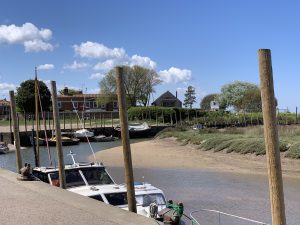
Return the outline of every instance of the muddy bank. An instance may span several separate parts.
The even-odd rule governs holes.
[[[236,153],[215,152],[211,151],[204,151],[197,149],[197,146],[193,145],[184,145],[173,138],[167,138],[165,139],[161,139],[149,140],[131,145],[133,166],[136,168],[164,168],[191,169],[195,170],[200,169],[222,172],[248,173],[253,174],[267,174],[266,161],[266,156],[256,156],[252,154],[243,155]],[[98,152],[96,154],[97,159],[101,161],[107,166],[122,167],[124,166],[122,151],[122,147],[116,147],[114,148]],[[282,157],[282,171],[284,176],[288,176],[300,178],[300,160],[286,158]]]

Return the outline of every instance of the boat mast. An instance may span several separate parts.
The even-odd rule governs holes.
[[[36,159],[37,165],[35,166],[39,166],[40,162],[39,139],[39,118],[38,101],[38,88],[37,71],[37,67],[35,67],[35,110],[36,126]]]

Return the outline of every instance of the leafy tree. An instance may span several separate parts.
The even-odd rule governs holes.
[[[210,105],[211,101],[214,101],[218,99],[219,94],[208,94],[210,95],[206,95],[201,101],[200,105],[201,109],[206,110],[210,110]]]
[[[68,95],[72,95],[70,96],[78,94],[82,94],[82,91],[80,90],[72,89],[68,88]],[[60,89],[62,90],[59,90],[59,94],[61,95],[64,95],[64,89]]]
[[[262,105],[260,89],[258,88],[254,89],[252,89],[245,91],[244,95],[236,101],[236,105],[237,109],[242,110],[246,112],[261,112],[262,110]]]
[[[253,90],[257,90],[258,86],[255,84],[247,82],[235,81],[235,82],[224,85],[221,89],[221,93],[219,97],[219,100],[221,107],[227,108],[228,107],[233,107],[237,110],[241,110],[240,103],[241,100],[248,91]]]
[[[186,91],[185,96],[185,97],[183,105],[186,107],[192,108],[193,104],[196,102],[195,89],[194,87],[190,86],[189,85]]]
[[[135,107],[139,103],[145,106],[148,104],[150,97],[151,93],[155,93],[154,87],[162,82],[158,77],[157,73],[153,70],[148,69],[140,66],[135,66],[131,67],[127,66],[123,66],[125,91],[130,105]],[[115,68],[108,72],[104,78],[99,82],[100,90],[101,88],[101,93],[110,94],[116,93],[116,83],[115,76],[116,72]]]
[[[18,110],[29,113],[34,113],[35,111],[35,80],[26,80],[19,85],[21,86],[17,88],[16,100],[16,104],[18,108]],[[42,108],[43,106],[43,111],[49,111],[51,103],[51,94],[47,86],[42,81],[38,81],[39,91],[41,100]],[[40,106],[39,109],[40,111]]]

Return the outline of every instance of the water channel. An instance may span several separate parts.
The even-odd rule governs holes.
[[[265,222],[271,224],[271,218],[267,176],[261,175],[215,172],[206,170],[168,169],[148,168],[138,168],[134,170],[134,176],[136,181],[146,181],[162,189],[165,193],[168,199],[183,202],[185,206],[185,211],[187,214],[194,210],[206,208],[207,209],[213,209]],[[300,225],[300,179],[290,178],[284,177],[284,184],[285,202],[287,222],[288,225]],[[90,148],[87,143],[81,143],[79,146],[64,147],[64,155],[65,163],[71,163],[71,158],[67,155],[71,149],[76,155],[76,159],[79,163],[88,161],[88,156],[92,154]],[[5,155],[0,155],[0,167],[10,170],[15,172],[15,155],[13,151]],[[109,171],[117,183],[124,183],[124,169],[119,167],[108,167]],[[91,143],[95,152],[121,145],[120,141],[102,143],[98,142]],[[22,149],[23,162],[28,162],[34,165],[33,152],[33,148]],[[216,215],[212,216],[209,223],[206,221],[211,216],[204,213],[194,215],[204,224],[211,225],[218,219]],[[41,164],[46,166],[49,165],[47,151],[45,147],[41,147]],[[246,225],[253,223],[239,223],[233,220],[229,222],[227,218],[222,218],[226,224],[237,225],[241,224]],[[52,157],[56,158],[55,147],[51,147]],[[131,143],[144,140],[131,140]]]

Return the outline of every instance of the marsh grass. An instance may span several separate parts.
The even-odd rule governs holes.
[[[159,138],[171,137],[175,137],[185,145],[190,143],[198,146],[199,149],[206,151],[224,151],[228,153],[234,152],[242,154],[246,154],[265,155],[265,146],[262,126],[256,126],[258,127],[244,128],[211,129],[195,130],[176,130],[169,129],[160,133]],[[281,152],[286,152],[285,156],[291,158],[300,158],[300,127],[296,126],[279,126],[278,131],[280,139],[279,142],[279,147]]]

